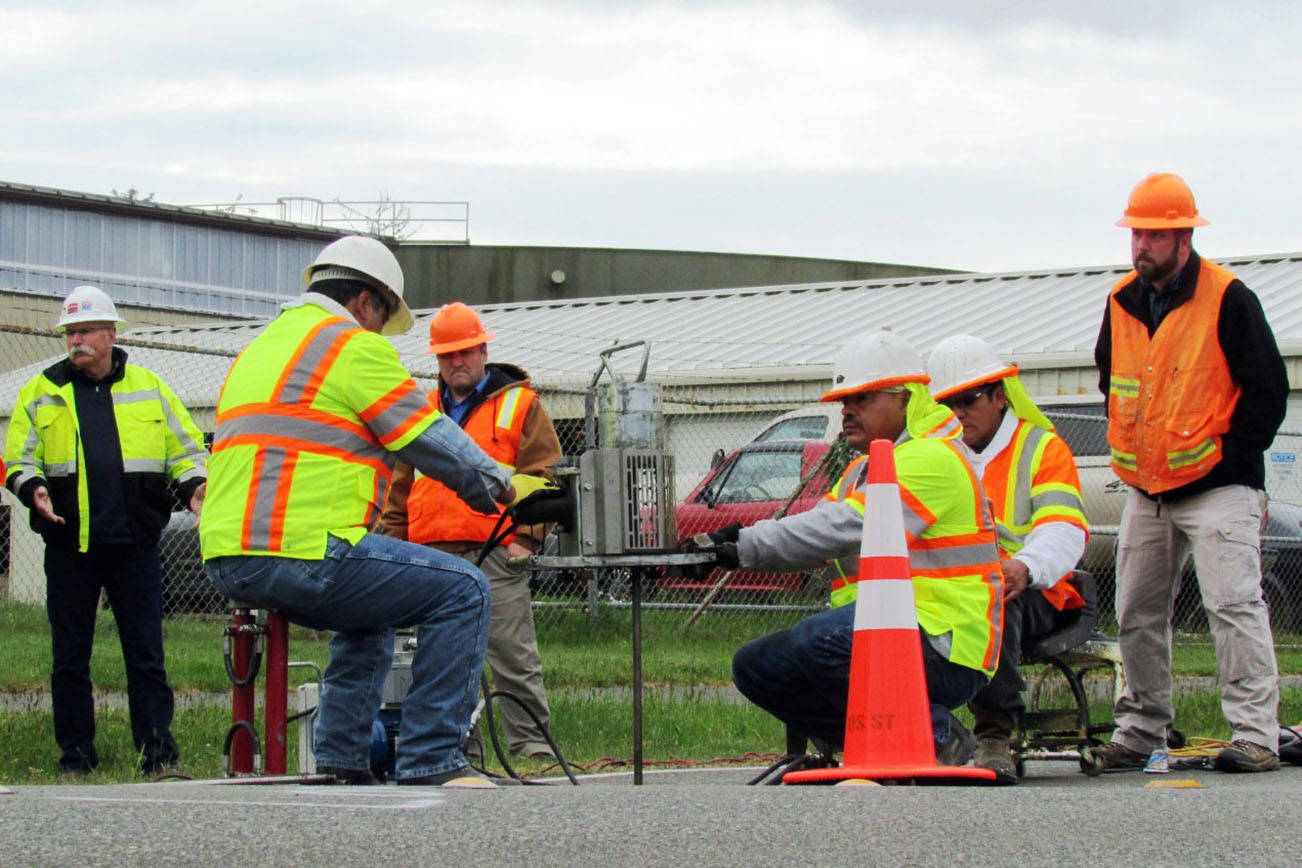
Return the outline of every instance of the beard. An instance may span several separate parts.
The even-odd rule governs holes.
[[[1133,262],[1133,266],[1140,277],[1149,283],[1155,283],[1164,282],[1175,273],[1179,262],[1178,250],[1172,253],[1171,257],[1163,261],[1156,260],[1149,254],[1137,254]]]

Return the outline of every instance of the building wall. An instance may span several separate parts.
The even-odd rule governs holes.
[[[412,308],[427,308],[458,300],[471,304],[564,299],[645,293],[839,281],[948,273],[945,269],[881,263],[743,254],[621,249],[427,244],[404,243],[396,251],[406,279],[405,297]]]
[[[272,315],[281,301],[300,292],[302,271],[324,244],[338,235],[311,227],[235,218],[189,209],[0,184],[0,289],[62,298],[77,285],[95,284],[120,303],[239,316]]]

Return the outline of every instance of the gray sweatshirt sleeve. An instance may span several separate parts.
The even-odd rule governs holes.
[[[741,568],[777,572],[818,568],[833,558],[857,557],[860,550],[863,527],[863,517],[846,503],[824,500],[806,512],[777,519],[763,520],[740,531],[738,549]]]
[[[440,415],[435,422],[412,441],[397,452],[398,456],[422,472],[447,486],[476,511],[488,513],[496,512],[498,507],[495,498],[510,485],[509,474],[492,459],[448,416]]]

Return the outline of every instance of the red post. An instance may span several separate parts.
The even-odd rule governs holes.
[[[255,635],[252,629],[256,622],[252,611],[248,609],[236,609],[233,614],[231,637],[231,668],[235,677],[248,683],[234,683],[232,689],[232,726],[244,723],[250,728],[234,732],[230,747],[230,773],[235,774],[252,774],[254,746],[252,737],[255,714],[254,674],[252,670]]]
[[[287,712],[288,690],[288,619],[282,612],[268,611],[266,621],[267,637],[266,652],[267,670],[265,690],[265,773],[272,775],[284,775],[287,770]]]

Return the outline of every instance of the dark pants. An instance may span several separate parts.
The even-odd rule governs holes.
[[[732,679],[742,694],[798,732],[838,747],[844,740],[853,631],[854,605],[846,605],[808,617],[792,628],[751,641],[736,652],[732,665]],[[925,674],[932,712],[933,736],[938,746],[943,743],[949,731],[950,711],[968,701],[987,680],[983,672],[949,662],[934,649],[924,634],[921,638]]]
[[[47,545],[44,553],[47,584],[47,611],[52,633],[53,664],[51,683],[55,738],[62,751],[60,769],[79,770],[92,768],[98,763],[90,666],[95,624],[102,588],[106,591],[117,625],[126,670],[128,705],[134,746],[145,769],[176,761],[179,752],[170,731],[174,708],[172,691],[166,680],[162,634],[161,570],[158,548],[93,544],[87,554]]]
[[[1028,590],[1011,600],[1004,603],[1004,629],[997,670],[988,684],[968,704],[974,716],[974,732],[978,737],[1007,738],[1012,732],[1017,718],[1025,707],[1022,693],[1026,685],[1019,671],[1023,645],[1035,641],[1053,631],[1058,612],[1039,591]]]

